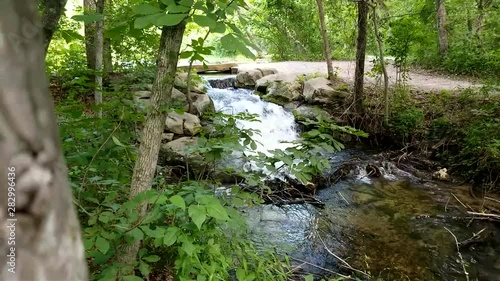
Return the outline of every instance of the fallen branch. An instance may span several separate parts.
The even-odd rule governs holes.
[[[495,202],[500,203],[500,200],[495,199],[490,197],[486,197],[484,198]]]
[[[474,241],[480,238],[479,235],[487,228],[483,228],[483,229],[476,233],[473,233],[473,236],[463,241],[458,243],[460,247],[461,247],[465,246]]]
[[[488,218],[494,220],[500,221],[500,215],[485,213],[481,213],[468,211],[467,213],[471,215],[480,217],[484,218]]]
[[[302,263],[305,264],[309,265],[322,270],[331,274],[334,274],[343,278],[351,280],[353,280],[355,279],[349,276],[345,275],[344,275],[328,269],[312,263],[296,258],[292,257],[289,257],[294,260]]]
[[[362,271],[354,268],[348,263],[343,259],[338,256],[329,249],[326,245],[322,238],[318,234],[318,236],[327,252],[343,263],[346,268],[358,273],[359,273],[369,278],[371,278],[371,276],[365,272]]]
[[[471,210],[473,209],[467,206],[463,203],[452,193],[450,194],[464,207],[467,211],[467,209]]]
[[[469,281],[469,274],[466,269],[465,264],[465,263],[461,254],[460,249],[459,243],[456,236],[455,236],[453,232],[448,229],[449,228],[444,227],[453,237],[455,241],[456,247],[464,273],[467,281]]]

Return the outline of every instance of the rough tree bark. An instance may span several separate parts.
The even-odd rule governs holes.
[[[378,17],[376,9],[377,9],[375,5],[372,8],[372,18],[374,27],[374,31],[377,41],[379,52],[379,58],[383,74],[384,84],[384,124],[387,126],[389,122],[389,106],[388,93],[389,79],[385,63],[383,43],[378,27]]]
[[[484,17],[487,9],[492,5],[493,1],[494,0],[476,0],[477,4],[478,15],[476,19],[475,27],[475,31],[476,35],[480,38],[480,35],[483,29],[483,27]]]
[[[105,74],[113,72],[113,62],[112,58],[111,39],[109,38],[104,38],[103,53],[103,66]]]
[[[321,31],[323,43],[323,51],[326,61],[327,64],[328,78],[331,82],[332,81],[334,80],[334,74],[333,70],[331,53],[330,48],[326,26],[325,24],[323,4],[322,0],[316,0],[316,1],[318,8]]]
[[[362,113],[363,109],[362,105],[364,96],[364,76],[365,60],[367,37],[367,23],[368,5],[365,0],[361,0],[357,2],[358,13],[358,17],[357,21],[358,29],[356,51],[356,66],[355,70],[354,93],[354,108],[357,113]]]
[[[137,194],[151,189],[159,153],[161,141],[161,136],[164,130],[165,122],[167,115],[167,111],[165,110],[170,102],[173,85],[177,67],[179,53],[185,28],[185,22],[175,26],[164,26],[162,29],[159,50],[157,57],[157,70],[152,90],[151,105],[147,116],[145,122],[138,153],[138,157],[134,168],[131,186],[130,198],[134,198]],[[134,244],[125,246],[124,252],[121,258],[122,262],[130,264],[135,261],[140,245],[140,241],[136,241]],[[141,217],[145,215],[147,207],[146,203],[143,203],[140,208]]]
[[[102,19],[96,22],[95,37],[95,72],[95,83],[94,96],[96,105],[102,104],[102,81],[103,61],[104,39],[104,17]],[[104,0],[96,0],[96,12],[103,15],[104,11]],[[98,117],[102,117],[102,109],[99,109],[98,113]]]
[[[436,17],[438,36],[438,47],[439,53],[442,58],[446,57],[449,48],[449,44],[447,26],[447,16],[445,4],[445,0],[435,0],[436,6]]]
[[[96,41],[95,43],[96,37],[96,22],[89,22],[84,24],[85,42],[86,49],[87,65],[88,69],[94,70],[96,69],[95,65],[96,61]],[[97,5],[96,0],[84,0],[84,14],[95,14],[97,10]]]
[[[48,90],[48,82],[45,74],[44,37],[35,0],[17,0],[15,1],[0,1],[0,149],[0,219],[3,225],[0,231],[0,280],[20,281],[27,280],[87,280],[87,268],[79,223],[73,203],[67,176],[67,171],[61,149],[52,100]]]
[[[40,4],[42,5],[42,21],[44,36],[44,45],[45,53],[47,53],[50,43],[54,33],[57,29],[59,21],[64,11],[65,6],[68,0],[41,0]]]

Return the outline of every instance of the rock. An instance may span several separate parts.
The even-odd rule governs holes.
[[[209,79],[208,81],[211,87],[214,88],[220,89],[233,88],[235,87],[236,78],[234,77],[225,77],[227,78],[217,79]]]
[[[205,85],[203,83],[200,76],[196,75],[197,74],[192,74],[191,76],[191,80],[190,91],[193,92],[202,93],[206,93]],[[182,90],[187,89],[187,79],[188,73],[184,72],[177,72],[175,77],[174,84],[175,88],[182,89]]]
[[[160,165],[185,165],[186,161],[193,168],[198,168],[203,167],[203,157],[195,152],[191,152],[187,149],[196,145],[197,141],[197,137],[182,137],[162,145],[160,149],[159,162]]]
[[[241,87],[254,88],[256,84],[256,81],[263,77],[263,76],[262,72],[258,69],[250,69],[246,70],[239,70],[237,75],[236,77],[235,86],[237,87]]]
[[[215,112],[215,106],[213,100],[206,94],[191,93],[190,98],[192,102],[193,108],[193,113],[194,113],[198,116],[202,116],[204,113],[209,112]],[[188,110],[189,105],[186,103],[185,110]]]
[[[182,135],[194,136],[200,131],[201,127],[200,119],[195,115],[188,113],[179,114],[174,112],[168,114],[165,124],[165,128],[166,130],[175,134]]]
[[[274,68],[256,68],[261,71],[263,77],[266,76],[274,74],[276,74],[279,72]]]
[[[447,181],[449,180],[449,176],[446,168],[443,168],[433,173],[432,178],[436,180]]]
[[[294,101],[301,100],[302,86],[296,75],[280,73],[264,76],[256,82],[256,88],[258,92],[264,94],[264,99],[271,102],[283,105]]]
[[[174,133],[163,133],[162,136],[162,141],[172,141],[174,137]]]
[[[305,105],[301,105],[293,111],[295,118],[299,120],[302,119],[306,118],[310,119],[315,120],[320,116],[325,117],[330,117],[330,114],[326,111],[316,106]]]
[[[149,91],[137,91],[133,93],[133,100],[135,105],[139,107],[140,110],[144,110],[151,105],[151,100],[150,100],[152,93]]]
[[[330,81],[323,77],[319,77],[308,80],[304,83],[304,89],[303,94],[306,101],[307,102],[315,104],[332,104],[338,101],[342,101],[349,96],[349,93],[333,89]]]
[[[172,89],[171,101],[173,105],[179,105],[182,107],[187,101],[186,95],[182,92],[179,90],[175,88]]]

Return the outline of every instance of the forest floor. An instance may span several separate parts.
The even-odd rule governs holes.
[[[444,75],[422,71],[411,70],[409,73],[409,79],[407,83],[413,89],[422,91],[449,90],[458,90],[471,87],[481,87],[482,85],[465,79],[461,80]],[[239,69],[244,69],[262,67],[269,67],[277,69],[280,72],[300,75],[303,74],[326,74],[327,70],[326,63],[322,62],[289,61],[285,62],[263,63],[251,63],[239,64]],[[349,81],[354,81],[355,65],[355,61],[333,61],[333,66],[339,78]],[[394,84],[396,80],[396,69],[391,65],[387,67],[390,83]],[[365,64],[365,72],[369,72],[374,65],[368,61]],[[375,82],[375,78],[369,77],[365,74],[365,80],[369,82]]]

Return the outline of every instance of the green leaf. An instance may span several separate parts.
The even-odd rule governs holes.
[[[217,22],[211,18],[207,16],[203,15],[194,15],[193,17],[193,21],[200,26],[205,27],[214,28],[217,26]]]
[[[189,241],[185,241],[182,246],[182,250],[184,250],[184,252],[190,256],[192,256],[195,250],[195,246],[190,242]]]
[[[161,0],[161,2],[167,6],[172,5],[170,4],[175,4],[175,0]]]
[[[148,262],[156,262],[160,260],[160,257],[156,255],[149,255],[151,256],[143,257],[142,259]]]
[[[226,29],[226,24],[222,22],[217,22],[216,26],[215,27],[210,29],[211,32],[216,33],[225,33]]]
[[[181,234],[181,230],[177,227],[171,226],[173,227],[169,227],[166,232],[164,237],[163,238],[163,244],[167,246],[170,246],[174,244],[177,240],[178,236]]]
[[[139,270],[143,276],[148,276],[150,272],[150,266],[146,263],[142,261],[140,261],[139,266]]]
[[[149,15],[163,12],[162,9],[159,8],[148,4],[140,4],[132,7],[132,11],[136,14],[143,15]]]
[[[191,9],[188,7],[176,5],[175,3],[170,5],[169,5],[166,10],[170,13],[175,13],[173,14],[180,13],[185,13],[189,11]]]
[[[304,280],[305,281],[313,281],[314,280],[314,276],[312,275],[307,275]]]
[[[184,200],[181,196],[177,195],[175,195],[171,197],[170,200],[172,204],[184,210],[186,207],[186,205]]]
[[[179,0],[179,5],[181,5],[187,7],[191,7],[193,4],[193,0],[181,0],[180,2]]]
[[[245,280],[246,276],[246,274],[244,270],[245,269],[239,268],[238,268],[236,272],[236,274],[238,281],[242,281]]]
[[[158,14],[150,15],[138,18],[135,19],[134,24],[134,28],[137,29],[142,29],[148,26],[148,25],[152,25],[155,24],[156,20],[162,16],[163,15],[165,14],[162,13]]]
[[[135,241],[138,241],[143,239],[144,238],[144,234],[141,229],[137,228],[135,228],[126,233],[133,237]]]
[[[66,43],[69,43],[75,40],[82,40],[85,38],[77,32],[72,30],[60,30],[61,34],[61,35],[64,39]]]
[[[143,281],[143,278],[133,275],[129,275],[127,276],[123,276],[122,279],[124,281]]]
[[[221,43],[224,48],[230,50],[236,50],[243,54],[244,55],[250,58],[255,59],[255,55],[237,38],[232,34],[228,34],[220,38],[221,42]]]
[[[158,18],[155,22],[156,25],[161,26],[174,26],[180,23],[185,19],[186,19],[188,15],[186,14],[165,14]]]
[[[185,59],[191,57],[191,55],[194,53],[191,51],[185,51],[181,53],[180,56],[181,59]]]
[[[115,144],[122,147],[126,147],[126,145],[125,145],[118,140],[115,136],[112,136],[112,139]]]
[[[255,141],[252,141],[250,144],[250,146],[252,150],[256,150],[257,148],[257,143],[256,145]]]
[[[216,219],[221,220],[229,220],[228,214],[227,213],[224,207],[218,202],[214,202],[211,204],[206,206],[207,211],[208,215]]]
[[[98,236],[96,240],[96,247],[98,251],[104,254],[107,253],[110,247],[110,243],[107,240],[100,236]]]
[[[97,14],[96,12],[96,14],[78,15],[73,16],[72,19],[76,21],[81,21],[85,23],[87,23],[99,21],[103,19],[103,15],[101,14]]]
[[[198,228],[199,229],[201,229],[202,224],[205,222],[207,212],[205,206],[195,205],[191,205],[188,210],[188,213],[189,215],[192,219],[195,224]]]

